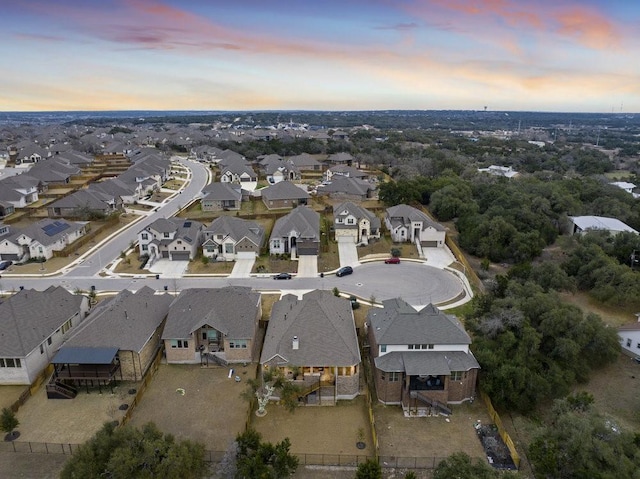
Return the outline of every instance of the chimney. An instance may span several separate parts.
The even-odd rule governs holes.
[[[297,336],[294,336],[293,338],[292,345],[292,349],[294,350],[298,350],[299,348],[299,340]]]

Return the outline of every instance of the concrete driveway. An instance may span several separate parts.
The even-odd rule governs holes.
[[[300,255],[298,261],[298,269],[297,278],[309,278],[318,276],[317,259],[317,255]]]
[[[357,247],[351,238],[342,238],[338,237],[338,246],[340,262],[340,267],[347,266],[355,266],[360,265],[358,257]]]
[[[456,261],[454,256],[447,246],[442,247],[422,247],[422,257],[426,260],[426,264],[437,268],[443,268],[448,266],[452,263]]]
[[[165,278],[181,278],[188,266],[189,262],[187,261],[171,261],[167,259],[159,259],[148,269],[153,273],[159,274]]]
[[[255,257],[251,258],[237,258],[234,265],[233,269],[229,276],[231,278],[249,278],[255,261]]]

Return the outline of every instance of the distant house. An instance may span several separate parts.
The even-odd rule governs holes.
[[[261,191],[263,204],[269,209],[293,208],[299,205],[306,205],[310,195],[303,189],[295,185],[289,181],[282,181],[265,188]]]
[[[233,261],[239,258],[254,258],[259,256],[262,245],[264,241],[264,227],[256,222],[229,216],[220,216],[213,221],[210,226],[203,230],[204,241],[202,246],[203,250],[203,256],[225,261]]]
[[[328,163],[335,165],[344,165],[351,166],[355,159],[350,153],[344,152],[339,152],[330,155],[327,160]]]
[[[317,187],[317,195],[326,195],[332,198],[339,199],[348,199],[358,201],[363,201],[374,197],[375,185],[367,181],[356,178],[338,175],[334,175],[331,183]]]
[[[637,231],[618,219],[614,218],[595,216],[571,216],[569,218],[571,222],[571,227],[570,234],[579,234],[591,231],[607,231],[614,235],[620,232],[630,232],[638,235],[638,231]]]
[[[228,166],[221,169],[220,182],[225,183],[232,183],[242,185],[246,183],[257,182],[258,180],[258,176],[248,164],[235,164],[233,163]]]
[[[33,383],[37,377],[48,365],[62,343],[84,319],[89,309],[89,304],[86,296],[72,294],[62,287],[51,286],[44,291],[24,289],[4,300],[0,305],[0,385],[28,385]]]
[[[618,327],[618,335],[622,350],[629,355],[636,358],[640,358],[640,313],[635,316],[638,316],[638,321]]]
[[[418,311],[401,299],[383,300],[383,309],[371,309],[367,316],[366,324],[378,400],[383,403],[402,405],[405,416],[418,416],[448,411],[446,404],[457,404],[474,398],[479,365],[469,348],[471,340],[460,322],[453,316],[444,314],[432,304]]]
[[[45,161],[42,161],[34,165],[29,171],[29,175],[39,180],[43,183],[49,185],[62,185],[70,183],[72,177],[77,176],[81,174],[81,170],[78,166],[70,165],[57,157],[53,157]]]
[[[359,369],[361,360],[352,309],[349,301],[343,298],[337,297],[328,291],[315,290],[306,294],[300,299],[293,295],[285,295],[273,307],[266,333],[260,361],[261,367],[280,369],[286,377],[301,388],[300,397],[309,405],[331,405],[341,399],[354,399],[359,393]]]
[[[201,244],[202,231],[205,227],[201,222],[179,218],[160,218],[147,226],[138,233],[138,241],[141,255],[148,254],[150,264],[161,258],[173,261],[184,261],[193,260],[196,256]]]
[[[511,167],[492,165],[486,168],[478,168],[478,171],[481,172],[488,173],[495,176],[500,176],[508,178],[514,178],[520,174]]]
[[[286,215],[278,219],[275,223],[269,241],[269,248],[270,254],[317,255],[319,251],[320,233],[320,215],[306,206],[299,206]]]
[[[152,288],[145,286],[134,293],[128,290],[121,291],[116,296],[99,302],[80,327],[73,332],[63,345],[55,359],[56,369],[54,379],[75,381],[76,386],[86,385],[86,381],[93,379],[108,384],[118,379],[130,381],[141,381],[161,347],[160,338],[173,297],[168,294],[157,295]],[[97,377],[79,375],[80,369],[85,369],[89,360],[93,360],[92,352],[104,362],[92,363],[97,367],[88,369],[96,374],[102,368],[110,373]],[[64,357],[71,357],[81,351],[88,360],[84,363],[65,362]],[[110,352],[105,359],[104,352]]]
[[[391,233],[392,240],[395,242],[414,242],[419,241],[423,247],[444,247],[446,231],[443,226],[429,218],[425,213],[413,207],[401,204],[396,206],[391,207],[386,210],[385,224]]]
[[[31,225],[13,232],[7,236],[0,239],[0,258],[4,260],[10,260],[19,262],[38,258],[51,259],[56,251],[61,251],[78,239],[86,234],[86,223],[69,222],[63,219],[58,220],[48,219],[43,219]]]
[[[371,212],[351,202],[346,202],[333,206],[333,212],[335,237],[337,242],[348,240],[358,244],[361,243],[368,244],[369,238],[379,238],[381,222],[379,218]]]
[[[9,202],[0,200],[0,219],[4,218],[14,213],[15,211],[15,206]]]
[[[353,178],[362,179],[368,178],[369,174],[347,165],[337,164],[337,165],[329,167],[324,174],[326,181],[331,181],[337,177],[341,176]]]
[[[56,218],[61,217],[68,218],[89,219],[93,216],[106,216],[117,211],[121,211],[123,207],[123,202],[121,197],[113,193],[108,193],[101,188],[90,187],[89,189],[80,189],[62,198],[47,206],[47,210],[49,218]]]
[[[1,179],[0,182],[0,201],[8,202],[16,208],[23,208],[30,204],[37,202],[39,198],[39,193],[43,188],[42,184],[40,180],[25,173]]]
[[[636,192],[636,185],[632,183],[620,181],[621,182],[615,182],[609,183],[612,185],[624,190],[626,192],[633,195],[634,198],[639,198],[640,194]]]
[[[201,206],[203,211],[241,210],[242,192],[240,186],[229,183],[220,183],[216,182],[208,185],[202,190]]]
[[[257,341],[258,326],[262,313],[260,294],[253,292],[247,287],[226,287],[222,288],[184,289],[170,307],[162,338],[164,343],[168,363],[188,363],[221,362],[226,363],[251,362],[257,359],[261,344]]]
[[[322,171],[322,164],[316,160],[313,156],[307,153],[302,153],[302,154],[289,157],[287,160],[289,162],[293,165],[300,171]]]

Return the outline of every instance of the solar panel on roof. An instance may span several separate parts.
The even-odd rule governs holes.
[[[71,226],[67,223],[63,223],[59,221],[54,221],[53,223],[45,225],[42,228],[45,234],[50,237],[54,236],[69,228]]]
[[[186,228],[192,227],[191,226],[192,223],[190,221],[186,221],[183,226]]]

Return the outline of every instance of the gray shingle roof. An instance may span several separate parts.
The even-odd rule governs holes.
[[[6,239],[13,242],[19,237],[23,235],[45,246],[55,243],[61,238],[65,236],[85,228],[85,223],[69,222],[63,219],[52,219],[46,218],[13,233]]]
[[[152,334],[163,323],[173,299],[169,294],[156,295],[154,290],[146,286],[134,293],[128,290],[121,291],[117,296],[99,303],[81,325],[65,343],[65,346],[80,347],[116,347],[121,350],[140,352]]]
[[[440,224],[434,221],[421,211],[415,208],[405,204],[400,204],[387,209],[387,216],[393,224],[394,220],[409,227],[412,221],[418,222],[422,222],[423,226],[423,230],[430,226],[439,231],[445,231],[445,228]]]
[[[372,185],[368,182],[361,179],[337,175],[332,178],[332,182],[318,189],[319,194],[326,193],[324,194],[333,193],[341,193],[353,195],[366,196],[368,191],[372,189]]]
[[[334,296],[331,292],[316,290],[304,295],[302,301],[292,295],[287,295],[274,304],[266,334],[260,362],[267,363],[275,357],[280,362],[280,358],[291,365],[304,366],[352,366],[360,363],[360,355],[351,305],[348,300]],[[293,349],[293,336],[298,337],[299,349]]]
[[[167,241],[172,241],[178,238],[186,241],[189,243],[193,243],[199,236],[199,231],[203,228],[203,224],[197,221],[180,218],[173,217],[169,218],[159,218],[147,226],[144,230],[148,231],[153,230],[162,233],[168,233],[175,232],[175,238]],[[161,241],[163,238],[159,238]]]
[[[299,237],[304,238],[312,238],[319,239],[320,225],[320,214],[301,204],[283,217],[279,218],[275,223],[272,231],[271,238],[277,238],[288,237],[291,231],[295,231],[299,233]]]
[[[430,375],[448,375],[453,371],[467,371],[471,369],[480,367],[477,361],[473,355],[460,351],[394,351],[378,357],[374,361],[376,368],[386,372],[406,372],[407,375],[415,376]]]
[[[255,324],[257,313],[259,308],[260,294],[251,291],[250,287],[225,287],[223,288],[199,288],[183,290],[170,307],[162,339],[186,339],[194,331],[205,325],[210,326],[221,332],[229,339],[252,339],[255,331]]]
[[[84,297],[79,295],[75,295],[60,287],[51,286],[46,291],[39,291],[26,289],[18,292],[0,304],[0,357],[24,357],[33,350],[80,310]]]
[[[288,181],[282,181],[262,190],[262,196],[267,200],[298,199],[307,199],[311,196],[306,191],[292,183]]]
[[[88,208],[92,210],[104,211],[108,211],[112,208],[109,203],[113,198],[109,195],[95,189],[81,189],[59,200],[48,206],[48,208]]]
[[[372,309],[367,316],[368,324],[372,327],[377,344],[397,345],[416,344],[432,344],[436,345],[459,344],[471,344],[471,339],[455,316],[447,315],[438,310],[434,305],[430,304],[418,312],[403,300],[399,298],[383,301],[384,309]]]
[[[212,200],[232,200],[241,201],[242,195],[240,186],[227,183],[216,182],[208,185],[202,190],[203,196],[204,198]]]
[[[345,217],[350,214],[359,220],[366,217],[368,219],[373,230],[381,228],[381,220],[373,213],[362,207],[351,202],[345,202],[333,206],[334,224],[337,217]],[[349,227],[345,223],[336,225],[337,228]]]
[[[234,240],[236,243],[245,237],[247,238],[259,247],[261,247],[264,239],[264,227],[256,222],[234,217],[224,215],[215,219],[203,232],[205,236],[210,238],[216,235],[223,235]]]

